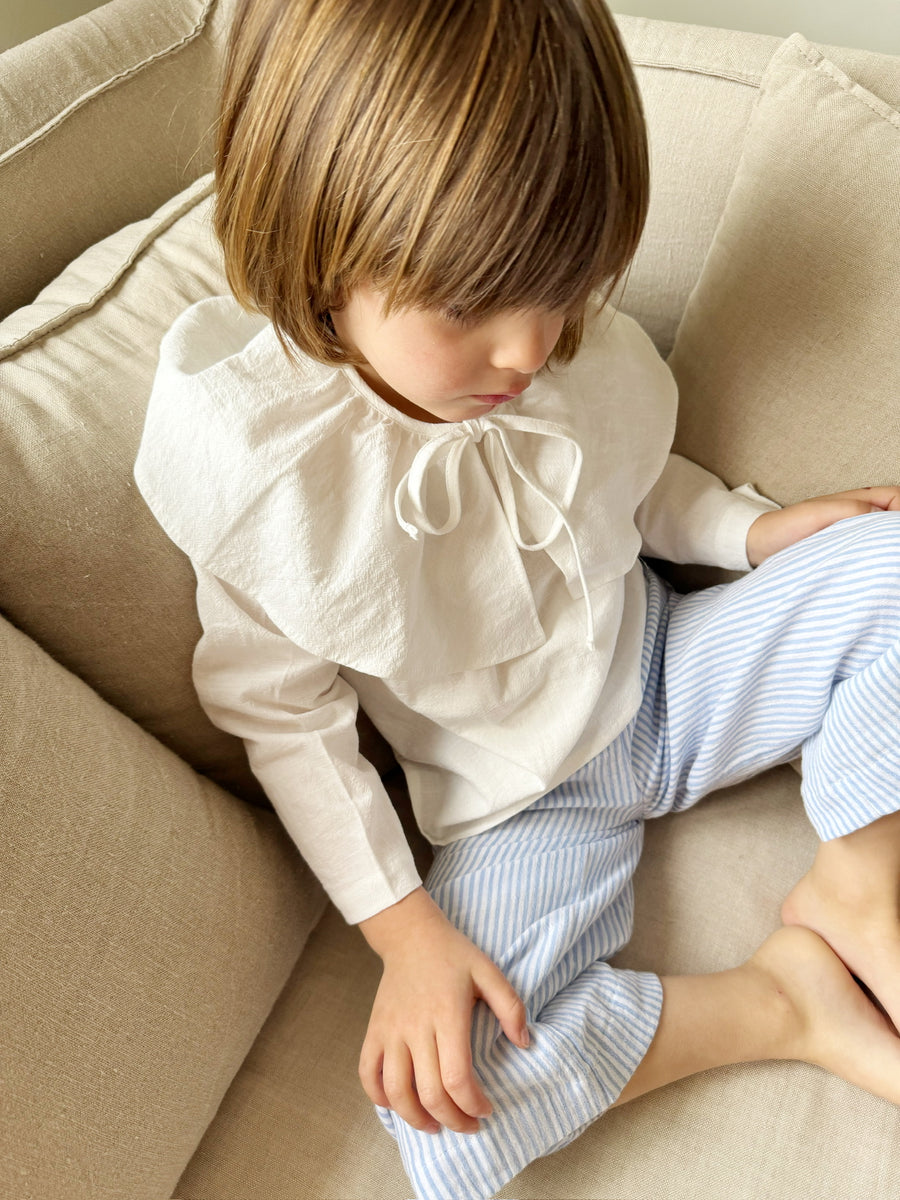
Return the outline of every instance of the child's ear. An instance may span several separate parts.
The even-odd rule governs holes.
[[[339,309],[329,309],[322,314],[321,321],[321,325],[325,341],[337,347],[343,348],[333,318],[333,313]]]
[[[338,292],[333,302],[323,309],[320,319],[328,337],[334,341],[339,343],[334,317],[335,314],[341,312],[345,305],[345,298],[343,292]]]
[[[319,293],[317,298],[321,306],[321,310],[326,318],[330,320],[331,314],[345,308],[347,298],[346,289],[341,282],[336,282],[333,287],[325,289]]]

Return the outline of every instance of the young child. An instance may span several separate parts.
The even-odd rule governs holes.
[[[601,0],[241,0],[230,47],[219,142],[217,223],[233,294],[188,309],[165,338],[137,467],[139,485],[162,525],[195,563],[203,636],[195,656],[196,689],[214,722],[245,739],[252,764],[292,836],[348,921],[356,922],[385,963],[359,1070],[422,1200],[489,1197],[533,1159],[564,1145],[611,1106],[713,1065],[776,1057],[811,1061],[895,1103],[900,1102],[900,1037],[850,976],[853,971],[900,1023],[900,802],[900,489],[884,486],[779,508],[671,454],[676,387],[645,334],[603,300],[623,277],[641,234],[648,194],[646,141],[636,87],[613,22]],[[783,927],[743,966],[708,977],[665,978],[610,968],[608,958],[628,940],[643,822],[792,757],[803,747],[805,807],[822,841],[813,868],[786,901]],[[376,772],[358,754],[357,700],[392,745],[406,774],[417,820],[437,853],[425,888]],[[644,566],[639,554],[753,570],[735,583],[680,598]]]

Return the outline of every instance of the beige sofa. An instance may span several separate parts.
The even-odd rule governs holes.
[[[410,1194],[398,1159],[356,1081],[356,1059],[378,973],[378,961],[330,909],[250,778],[241,748],[206,722],[190,688],[190,656],[197,634],[190,567],[154,524],[130,478],[160,335],[183,306],[224,286],[210,227],[210,124],[229,5],[223,0],[116,0],[0,57],[0,605],[6,618],[0,630],[0,1197],[27,1200],[402,1200]],[[652,134],[654,192],[648,229],[621,303],[643,320],[679,376],[684,400],[678,446],[737,485],[749,480],[777,500],[900,477],[900,59],[806,44],[622,17],[621,25],[637,67]],[[900,1196],[900,1111],[809,1066],[772,1062],[708,1073],[611,1113],[565,1151],[530,1166],[501,1195],[546,1200],[886,1200]],[[777,925],[780,901],[814,853],[794,771],[786,767],[651,827],[639,876],[636,933],[621,962],[671,972],[705,971],[735,963]],[[364,740],[404,804],[391,759],[366,730]]]

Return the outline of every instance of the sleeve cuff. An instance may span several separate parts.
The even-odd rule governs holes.
[[[763,496],[750,484],[745,484],[724,494],[722,514],[715,535],[715,555],[720,565],[728,569],[746,572],[753,568],[747,557],[746,544],[750,527],[762,513],[780,509],[779,505]]]
[[[363,880],[355,887],[342,888],[339,894],[330,897],[348,924],[357,924],[397,903],[422,885],[422,881],[415,867],[411,861],[392,872],[386,872],[376,881]]]
[[[761,495],[749,483],[731,491],[719,477],[680,455],[670,454],[664,470],[636,512],[635,518],[643,540],[643,553],[677,563],[691,563],[742,571],[751,569],[746,550],[747,533],[754,520],[763,513],[780,507]]]

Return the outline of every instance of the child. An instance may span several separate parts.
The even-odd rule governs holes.
[[[292,836],[348,921],[356,922],[385,963],[359,1072],[422,1199],[489,1197],[534,1158],[562,1146],[612,1105],[716,1064],[777,1057],[812,1061],[889,1100],[900,1103],[900,1038],[850,977],[851,968],[900,1022],[897,892],[900,873],[900,490],[881,486],[780,509],[670,454],[676,391],[666,368],[636,324],[602,303],[625,273],[641,233],[647,202],[647,152],[635,81],[602,0],[241,0],[230,46],[219,146],[217,223],[233,294],[188,309],[165,338],[137,467],[139,485],[162,525],[194,561],[203,634],[195,659],[196,688],[213,721],[245,739],[252,764]],[[608,958],[628,940],[643,822],[789,758],[804,747],[804,802],[822,842],[813,868],[785,903],[783,927],[747,963],[719,975],[668,979],[610,968]],[[405,770],[417,819],[437,853],[425,890],[377,773],[358,755],[357,698],[393,746]],[[641,563],[640,554],[754,570],[733,584],[679,598]]]

